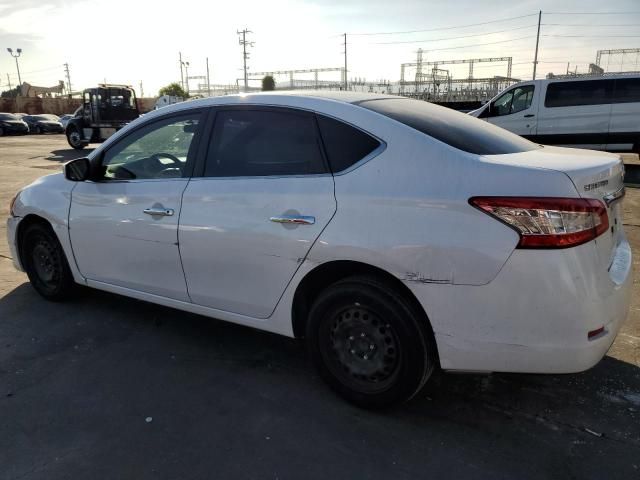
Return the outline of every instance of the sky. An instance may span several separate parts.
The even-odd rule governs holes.
[[[513,77],[526,79],[532,76],[538,10],[543,11],[539,55],[538,74],[565,73],[569,61],[571,70],[586,71],[599,49],[631,48],[640,47],[640,0],[543,0],[539,1],[487,0],[395,0],[245,0],[241,1],[191,0],[182,2],[158,0],[0,0],[0,89],[7,89],[7,73],[13,86],[17,83],[16,64],[5,48],[23,48],[19,59],[22,80],[38,86],[51,86],[65,79],[63,64],[69,63],[73,91],[82,90],[103,81],[133,85],[140,96],[140,81],[146,96],[155,96],[160,87],[180,79],[178,52],[190,63],[189,76],[206,75],[206,57],[209,58],[211,84],[235,83],[242,75],[242,53],[236,31],[246,28],[252,31],[247,37],[255,44],[250,48],[249,71],[257,72],[278,70],[341,67],[344,63],[342,33],[347,33],[349,78],[363,78],[369,81],[400,80],[400,63],[415,62],[417,49],[422,47],[424,61],[513,56]],[[475,65],[474,77],[506,75],[505,63]],[[454,78],[467,76],[469,70],[463,67],[449,67]],[[625,69],[640,69],[640,57],[632,61]],[[337,79],[339,74],[324,74],[321,79]],[[609,65],[609,70],[619,69],[620,65]],[[191,80],[192,87],[200,81]]]

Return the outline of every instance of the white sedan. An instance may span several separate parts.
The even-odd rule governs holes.
[[[409,399],[419,391],[434,370],[566,373],[589,369],[605,355],[626,316],[630,303],[631,252],[622,227],[623,165],[617,155],[540,146],[480,120],[429,103],[392,96],[329,92],[306,94],[258,94],[213,98],[167,106],[129,124],[85,158],[66,163],[63,174],[46,176],[20,191],[12,203],[7,233],[16,267],[26,271],[34,288],[49,301],[67,299],[79,284],[293,337],[304,337],[322,377],[347,400],[366,407],[381,407]]]

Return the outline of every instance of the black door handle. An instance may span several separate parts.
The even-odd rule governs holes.
[[[525,117],[523,118],[530,118],[536,116],[533,114],[527,114],[523,116]]]

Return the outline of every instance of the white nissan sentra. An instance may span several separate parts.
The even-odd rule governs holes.
[[[421,101],[392,96],[329,92],[231,96],[181,103],[148,114],[117,133],[87,157],[66,163],[63,174],[45,176],[18,193],[12,204],[7,233],[17,268],[25,270],[34,288],[49,301],[67,299],[78,284],[293,337],[304,337],[321,376],[340,394],[360,406],[379,407],[410,399],[425,384],[434,368],[452,371],[567,373],[589,369],[605,355],[626,316],[630,300],[631,252],[622,227],[623,166],[619,157],[608,153],[540,146],[481,120]]]

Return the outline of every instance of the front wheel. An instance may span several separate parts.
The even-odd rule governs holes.
[[[56,236],[50,227],[39,223],[28,226],[22,237],[21,248],[21,257],[23,265],[31,283],[37,292],[47,300],[58,301],[67,299],[71,294],[75,285],[65,254]]]
[[[84,148],[85,144],[82,140],[80,133],[76,127],[72,127],[68,129],[66,134],[68,142],[71,147],[75,149],[80,150]]]
[[[307,326],[307,338],[312,358],[321,376],[335,391],[352,403],[365,408],[380,408],[403,402],[411,398],[423,387],[436,365],[436,353],[430,327],[407,300],[387,284],[370,277],[352,277],[336,283],[326,289],[313,304]]]

